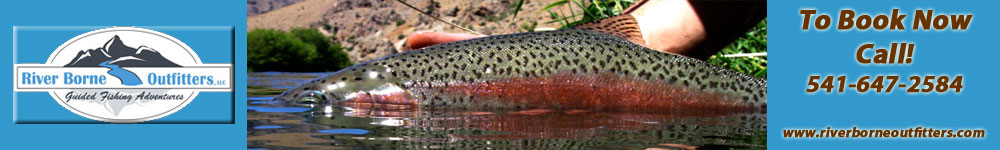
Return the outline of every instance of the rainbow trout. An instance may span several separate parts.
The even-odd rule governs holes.
[[[304,83],[283,93],[276,98],[279,102],[318,105],[331,105],[357,108],[376,109],[464,108],[469,109],[512,108],[529,109],[533,108],[606,110],[635,109],[647,110],[766,111],[766,81],[761,79],[718,67],[697,59],[655,51],[630,41],[632,34],[620,34],[598,29],[612,29],[626,27],[620,22],[610,22],[596,28],[571,29],[492,36],[436,45],[417,50],[408,51],[368,61]],[[637,28],[626,28],[620,31],[637,32]]]

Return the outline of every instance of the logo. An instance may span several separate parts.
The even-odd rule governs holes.
[[[180,110],[188,104],[201,92],[228,92],[232,90],[233,69],[231,64],[204,64],[191,47],[171,36],[157,31],[133,27],[114,27],[87,32],[70,39],[54,50],[44,64],[14,64],[15,92],[47,92],[63,107],[78,115],[95,120],[116,123],[131,123],[148,121],[164,117]]]

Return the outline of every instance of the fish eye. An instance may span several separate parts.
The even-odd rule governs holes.
[[[323,92],[312,90],[303,93],[301,99],[300,97],[298,103],[305,104],[313,104],[318,103],[325,99],[322,93]]]

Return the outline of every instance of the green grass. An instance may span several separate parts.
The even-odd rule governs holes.
[[[536,21],[532,21],[529,23],[530,22],[526,22],[522,24],[520,26],[523,31],[532,32],[533,32],[536,26],[537,26],[537,22]]]
[[[593,0],[589,1],[577,0],[561,0],[549,4],[543,8],[543,11],[548,12],[553,20],[545,23],[560,23],[562,28],[570,27],[589,22],[622,14],[631,4],[636,2],[633,0]],[[556,10],[552,8],[566,5],[570,5],[568,10]],[[583,10],[582,14],[577,14],[576,9]]]
[[[767,56],[745,57],[723,57],[723,55],[731,54],[767,52],[767,30],[766,19],[763,19],[758,25],[746,32],[744,36],[723,48],[720,52],[709,58],[707,61],[712,64],[747,74],[762,78],[766,78],[767,68]],[[589,1],[577,0],[561,0],[549,4],[542,10],[548,12],[553,20],[545,23],[559,23],[563,29],[588,22],[622,14],[635,0],[593,0]],[[566,5],[569,5],[568,10],[558,10],[553,8]],[[516,14],[520,8],[516,8],[514,13]],[[577,14],[581,9],[583,13]]]
[[[723,57],[723,55],[729,54],[750,53],[767,52],[767,21],[765,19],[749,30],[745,35],[734,42],[726,46],[718,53],[709,58],[708,61],[714,65],[721,66],[733,70],[766,79],[767,75],[767,56],[747,57]]]

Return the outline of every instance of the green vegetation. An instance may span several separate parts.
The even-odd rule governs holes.
[[[767,52],[767,21],[765,19],[752,28],[742,37],[725,47],[718,53],[708,59],[709,62],[715,65],[725,67],[732,70],[749,74],[758,77],[763,78],[767,77],[767,56],[743,57],[723,57],[723,55],[731,54]]]
[[[405,24],[406,22],[405,20],[401,18],[397,18],[395,21],[396,26],[399,26]]]
[[[271,29],[256,29],[249,32],[247,36],[248,60],[248,71],[280,71],[303,72],[334,71],[342,69],[351,66],[352,64],[339,42],[330,43],[334,40],[330,37],[325,36],[315,29],[301,28],[296,28],[288,32]]]
[[[521,10],[524,3],[528,1],[524,0],[519,0],[515,2],[510,4],[510,6],[507,6],[515,9],[510,12],[513,14],[512,19],[517,17],[517,13]]]
[[[535,21],[531,21],[530,23],[526,22],[522,24],[520,26],[523,31],[532,32],[533,32],[536,26],[537,26],[537,22]]]
[[[547,12],[548,12],[553,20],[545,23],[545,24],[559,22],[562,26],[559,28],[566,28],[589,22],[622,14],[631,4],[636,2],[633,0],[591,0],[589,4],[584,4],[588,1],[578,0],[561,0],[549,4],[542,9]],[[559,10],[552,11],[554,10],[552,8],[564,5],[570,5],[568,14]],[[579,9],[583,9],[583,14],[576,14],[572,6],[576,6]],[[582,15],[582,17],[578,16]]]
[[[767,56],[733,57],[724,57],[722,55],[748,53],[767,53],[767,44],[766,18],[753,28],[746,32],[746,36],[739,39],[723,48],[720,52],[708,59],[709,63],[726,68],[758,77],[766,78],[767,66]],[[588,22],[618,15],[624,12],[635,0],[593,0],[589,1],[577,0],[562,0],[551,3],[542,9],[549,13],[553,21],[545,22],[546,24],[559,22],[562,26],[559,28],[566,28]],[[570,5],[568,14],[561,10],[553,10],[552,8],[564,5]],[[577,9],[582,9],[583,13],[578,15],[573,6]],[[526,26],[522,24],[522,29]],[[520,10],[519,8],[514,10]]]
[[[329,23],[328,20],[323,20],[325,21],[322,21],[323,30],[329,31],[333,28],[332,27]],[[335,30],[334,33],[336,32]]]

